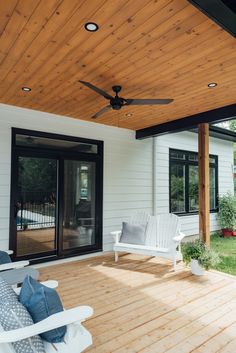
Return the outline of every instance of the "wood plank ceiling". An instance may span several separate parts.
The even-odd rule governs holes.
[[[236,40],[204,15],[186,0],[28,0],[9,0],[0,2],[0,102],[4,103],[68,116],[91,121],[91,116],[105,105],[107,101],[79,83],[78,80],[85,80],[97,85],[110,93],[112,85],[119,84],[123,87],[122,96],[126,98],[174,98],[174,102],[165,106],[147,106],[125,107],[119,111],[111,111],[96,119],[95,122],[133,129],[139,129],[230,104],[235,103],[236,83]],[[93,33],[85,31],[84,24],[89,21],[97,22],[99,30]],[[21,90],[22,86],[28,86],[33,89],[29,94]],[[207,85],[211,82],[217,82],[218,86],[211,90]]]

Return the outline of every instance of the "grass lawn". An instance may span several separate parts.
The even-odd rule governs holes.
[[[211,236],[211,248],[215,250],[219,255],[221,259],[221,263],[218,264],[215,268],[216,270],[230,274],[236,276],[236,237],[224,238],[221,237],[217,234],[215,234]]]

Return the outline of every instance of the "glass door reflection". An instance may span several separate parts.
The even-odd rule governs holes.
[[[18,173],[17,198],[14,207],[14,214],[16,225],[16,241],[17,245],[16,256],[28,256],[34,254],[47,253],[56,251],[56,214],[57,192],[57,160],[46,158],[19,156],[17,162]]]
[[[64,177],[63,214],[63,250],[67,250],[80,247],[90,246],[95,244],[95,184],[96,180],[95,176],[96,164],[95,162],[87,162],[72,160],[64,160]]]

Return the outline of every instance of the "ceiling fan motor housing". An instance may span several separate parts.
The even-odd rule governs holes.
[[[110,104],[114,110],[118,110],[121,109],[121,108],[124,104],[124,99],[120,97],[116,96],[110,100]]]

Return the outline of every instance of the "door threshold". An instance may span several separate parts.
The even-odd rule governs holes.
[[[83,260],[97,256],[101,256],[104,255],[105,251],[99,251],[95,252],[83,255],[79,255],[71,257],[58,259],[58,258],[54,260],[52,259],[49,261],[41,263],[35,264],[33,264],[33,267],[36,268],[42,268],[50,266],[59,265],[65,263],[69,263],[71,262]]]

